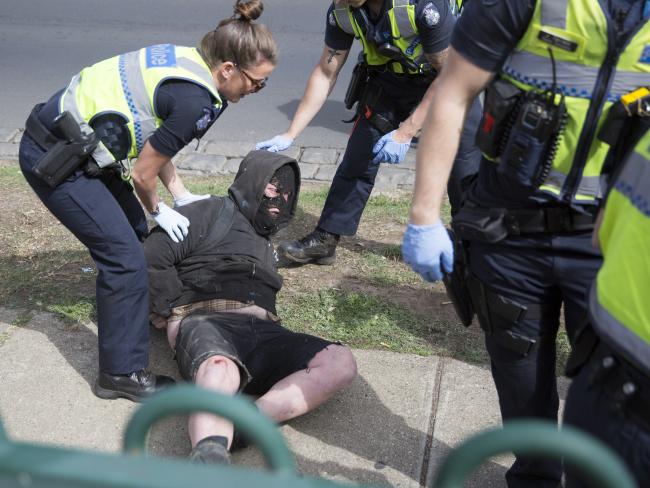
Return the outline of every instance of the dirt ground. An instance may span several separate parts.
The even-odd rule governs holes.
[[[338,304],[327,305],[325,310],[318,310],[319,305],[306,305],[309,310],[292,309],[292,305],[323,293],[342,301],[354,296],[356,300],[374,300],[368,306],[386,305],[392,307],[387,313],[392,317],[409,316],[409,325],[403,325],[393,318],[397,330],[416,337],[418,345],[415,350],[397,340],[391,341],[390,333],[379,340],[372,337],[375,333],[362,327],[357,338],[352,336],[353,346],[372,348],[382,347],[401,352],[437,353],[472,362],[486,362],[481,333],[477,325],[465,330],[458,321],[442,285],[425,283],[402,262],[399,249],[405,224],[409,195],[403,192],[376,203],[372,198],[356,236],[342,238],[337,251],[337,260],[334,266],[310,265],[280,270],[284,280],[284,286],[278,298],[278,309],[291,311],[287,326],[308,332],[327,334],[327,329],[312,329],[305,318],[326,316]],[[96,270],[86,250],[44,207],[25,182],[15,162],[0,162],[0,250],[0,294],[4,306],[26,310],[72,311],[67,317],[74,317],[93,305]],[[318,198],[307,198],[291,225],[273,238],[274,242],[303,236],[315,227],[323,200]],[[326,323],[342,322],[331,326],[345,326],[346,320],[367,320],[357,316],[353,306],[341,307],[338,314],[324,319]],[[302,192],[322,192],[322,185],[305,184]],[[205,178],[186,178],[187,187],[203,182]]]

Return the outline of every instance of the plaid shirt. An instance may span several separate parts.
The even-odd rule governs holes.
[[[255,306],[254,304],[245,303],[233,300],[223,299],[212,299],[192,303],[172,308],[170,317],[167,319],[170,321],[181,320],[190,314],[199,312],[204,313],[214,313],[221,312]],[[280,319],[278,316],[268,311],[266,311],[268,321],[279,323]]]

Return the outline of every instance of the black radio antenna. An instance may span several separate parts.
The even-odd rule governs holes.
[[[551,91],[554,96],[557,92],[557,86],[556,69],[556,65],[552,49],[549,47],[547,47],[550,56],[552,67],[552,84]]]

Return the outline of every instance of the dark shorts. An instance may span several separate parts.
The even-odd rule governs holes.
[[[185,380],[193,381],[200,365],[210,357],[218,355],[229,358],[239,366],[241,377],[240,391],[252,395],[261,395],[267,392],[275,383],[297,371],[306,369],[309,362],[317,353],[334,343],[314,336],[293,332],[275,323],[248,315],[228,313],[192,314],[182,321],[176,343],[176,357],[180,372]]]

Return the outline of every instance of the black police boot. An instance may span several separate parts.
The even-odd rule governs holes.
[[[170,377],[162,375],[155,375],[146,369],[142,369],[125,375],[113,375],[106,373],[100,372],[98,377],[95,383],[94,390],[95,395],[103,399],[109,399],[126,398],[135,402],[140,401],[152,395],[163,388],[173,385],[176,382]]]
[[[339,240],[339,235],[330,233],[317,227],[313,232],[298,240],[287,241],[281,242],[278,246],[278,253],[288,260],[297,263],[314,263],[324,265],[330,265],[334,263],[336,258],[335,254],[337,245]]]
[[[189,461],[193,463],[231,465],[230,455],[227,450],[227,439],[222,436],[211,436],[205,438],[198,442],[196,446],[192,450],[189,456]]]

